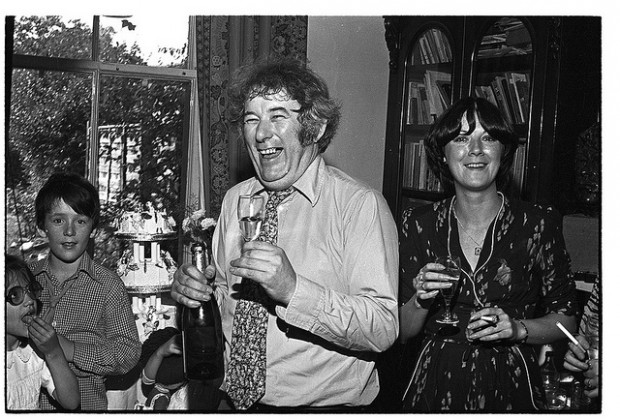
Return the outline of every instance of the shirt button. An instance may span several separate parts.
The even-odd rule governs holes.
[[[54,320],[51,324],[53,328],[54,326],[54,329],[57,325],[57,322],[55,321]]]

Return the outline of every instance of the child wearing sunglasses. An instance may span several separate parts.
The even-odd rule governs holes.
[[[37,315],[37,300],[41,294],[41,287],[23,261],[13,256],[5,255],[5,279],[6,323],[5,327],[6,337],[6,396],[7,410],[38,410],[41,387],[45,389],[64,409],[75,410],[80,404],[80,397],[78,383],[66,360],[55,331],[52,326]]]
[[[106,376],[124,375],[136,365],[140,357],[141,347],[130,301],[123,283],[116,273],[93,260],[87,252],[89,240],[95,237],[100,215],[100,203],[97,189],[82,176],[72,173],[58,173],[52,175],[39,191],[35,200],[36,221],[39,233],[47,237],[50,251],[47,257],[30,265],[34,277],[44,287],[41,294],[42,310],[41,317],[51,323],[57,333],[66,358],[76,374],[80,389],[82,411],[104,411],[108,409],[108,404],[104,380]],[[53,410],[59,407],[43,392],[40,402],[42,409]]]

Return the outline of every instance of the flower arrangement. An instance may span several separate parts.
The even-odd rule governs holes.
[[[203,242],[209,250],[211,247],[211,242],[216,223],[215,218],[206,217],[206,212],[203,208],[192,212],[183,220],[182,225],[183,237],[189,242]]]

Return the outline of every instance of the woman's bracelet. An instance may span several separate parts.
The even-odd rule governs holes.
[[[525,332],[525,336],[522,339],[514,341],[518,344],[526,344],[527,340],[529,336],[529,331],[523,320],[516,320],[523,328]]]

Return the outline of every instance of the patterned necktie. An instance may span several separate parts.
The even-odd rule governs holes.
[[[246,410],[259,400],[265,394],[266,362],[266,348],[268,312],[266,307],[269,303],[269,298],[258,284],[248,279],[243,279],[242,286],[242,297],[237,303],[233,321],[230,359],[227,372],[228,394],[237,409]],[[279,204],[295,190],[291,187],[282,191],[270,191],[266,207],[265,219],[258,239],[276,245],[278,233],[278,217],[277,213]]]

